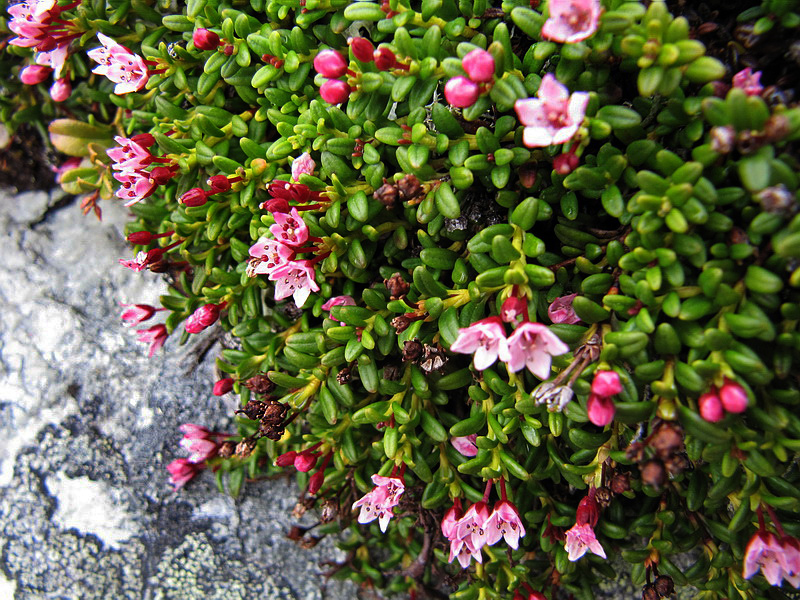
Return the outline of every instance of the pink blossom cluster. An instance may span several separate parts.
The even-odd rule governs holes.
[[[698,406],[701,417],[709,422],[717,422],[724,418],[726,412],[731,413],[741,413],[745,411],[749,403],[747,393],[741,385],[729,379],[725,379],[723,385],[718,389],[712,385],[710,391],[700,396],[698,400]]]
[[[485,50],[476,48],[465,55],[462,60],[462,67],[468,76],[457,76],[450,79],[445,86],[444,94],[447,102],[456,107],[465,108],[473,105],[481,94],[487,92],[487,84],[494,82],[495,64],[493,56]]]
[[[517,372],[525,367],[542,380],[549,378],[551,370],[551,357],[560,355],[569,351],[569,347],[543,324],[526,321],[518,323],[515,318],[512,323],[515,327],[513,333],[507,337],[501,317],[489,317],[460,330],[457,338],[449,349],[455,353],[474,354],[473,365],[476,370],[483,370],[491,366],[498,358],[505,363],[511,372]],[[501,311],[509,318],[508,311]]]
[[[574,137],[583,122],[590,95],[585,92],[576,92],[570,95],[568,89],[557,80],[553,74],[549,73],[543,77],[536,97],[516,101],[515,108],[519,118],[524,126],[523,137],[524,144],[529,147],[544,147],[569,141]]]
[[[748,67],[734,74],[732,81],[733,87],[741,89],[749,96],[760,95],[764,88],[760,83],[761,71],[753,72],[751,68]]]
[[[619,375],[614,371],[600,370],[595,373],[591,388],[591,392],[587,404],[587,411],[590,422],[598,426],[605,426],[612,422],[615,414],[615,405],[611,397],[622,392],[622,386]]]
[[[166,310],[163,308],[158,308],[145,304],[119,304],[127,310],[122,311],[121,318],[124,322],[123,324],[128,327],[132,327],[150,319],[156,312]],[[165,325],[161,324],[145,329],[137,329],[137,341],[145,342],[150,344],[149,353],[151,357],[164,343],[168,335]]]
[[[542,28],[542,37],[551,40],[564,43],[574,43],[586,39],[597,31],[601,8],[599,0],[549,0],[548,5],[549,16]]]
[[[116,135],[115,140],[119,144],[106,152],[113,162],[111,166],[114,171],[113,176],[121,184],[115,195],[125,202],[125,206],[130,206],[152,195],[158,186],[163,185],[171,179],[177,171],[177,166],[167,159],[153,155],[149,149],[156,143],[154,137],[150,134],[141,134],[128,138]],[[154,163],[158,165],[148,170]]]
[[[512,548],[516,550],[519,546],[519,539],[525,535],[525,530],[516,507],[505,498],[496,502],[491,514],[485,500],[473,504],[462,514],[460,499],[456,499],[452,507],[446,512],[441,524],[441,529],[444,536],[450,543],[449,563],[457,559],[462,568],[468,568],[473,557],[478,563],[482,563],[482,547],[494,545],[502,538]]]
[[[353,504],[352,509],[359,509],[358,523],[365,524],[378,519],[381,531],[385,532],[392,517],[394,507],[398,505],[401,497],[405,490],[405,484],[402,476],[398,477],[393,476],[385,477],[374,474],[371,479],[375,486],[372,490]]]
[[[575,525],[566,532],[565,549],[568,554],[568,559],[573,562],[579,560],[587,551],[606,559],[606,555],[603,548],[597,539],[594,530],[599,517],[599,508],[595,496],[596,488],[590,488],[588,495],[581,500],[577,509]]]
[[[771,586],[780,586],[785,578],[794,588],[800,587],[800,541],[793,537],[783,534],[780,538],[762,527],[751,538],[746,549],[743,564],[743,577],[748,580],[760,570],[763,575]]]
[[[37,50],[34,59],[35,64],[23,68],[20,73],[20,80],[27,85],[35,85],[41,83],[52,74],[55,80],[50,90],[50,94],[54,101],[61,102],[67,99],[71,93],[70,77],[65,72],[70,42],[81,34],[70,33],[66,27],[69,23],[59,18],[60,13],[75,7],[78,3],[59,7],[54,0],[25,0],[9,6],[8,11],[12,17],[8,24],[12,32],[17,34],[8,42],[12,45]]]
[[[230,434],[213,432],[202,426],[187,423],[179,426],[184,435],[179,445],[190,453],[190,457],[173,460],[167,467],[170,477],[170,482],[176,490],[182,487],[202,470],[206,461],[216,456],[221,442],[228,438]]]
[[[92,72],[99,75],[103,75],[116,84],[113,92],[118,95],[139,91],[145,86],[149,78],[148,68],[144,59],[102,33],[97,33],[98,38],[103,45],[86,53],[91,59],[99,64]]]
[[[320,50],[315,57],[313,63],[315,70],[327,80],[320,86],[320,94],[323,99],[330,104],[340,104],[346,101],[351,91],[351,87],[346,81],[342,79],[348,72],[348,63],[344,56],[338,51],[331,49]]]

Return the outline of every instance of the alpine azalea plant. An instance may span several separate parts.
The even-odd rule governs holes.
[[[765,0],[740,13],[730,4],[627,0],[419,0],[284,0],[140,2],[24,0],[7,5],[0,118],[11,133],[29,122],[48,130],[53,148],[68,157],[58,169],[60,186],[100,217],[102,203],[119,203],[129,211],[130,255],[117,257],[124,276],[165,281],[159,307],[124,298],[120,318],[152,357],[196,338],[215,345],[217,374],[207,390],[229,404],[230,434],[199,423],[182,425],[163,479],[179,491],[197,477],[215,478],[220,490],[237,496],[245,487],[285,471],[298,480],[298,503],[285,524],[311,510],[317,525],[292,538],[305,546],[334,533],[345,552],[334,573],[397,597],[512,600],[590,599],[612,579],[632,580],[646,600],[669,597],[677,589],[702,600],[780,598],[800,584],[800,414],[800,172],[796,2]]]

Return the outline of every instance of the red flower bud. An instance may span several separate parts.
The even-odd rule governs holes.
[[[315,70],[326,78],[334,79],[344,76],[347,70],[347,61],[337,50],[327,49],[319,52],[315,57],[313,63]]]
[[[321,487],[324,481],[324,472],[321,468],[320,470],[313,474],[310,478],[308,483],[307,492],[309,495],[313,495],[317,493]]]
[[[562,175],[566,175],[572,172],[579,165],[579,158],[574,153],[568,152],[555,157],[553,161],[553,167],[556,172]]]
[[[229,392],[233,389],[234,382],[234,378],[225,378],[218,380],[214,385],[212,394],[216,396],[221,396]]]
[[[68,99],[71,94],[72,88],[69,79],[65,78],[62,78],[55,81],[49,90],[52,98],[55,102],[62,102]]]
[[[707,421],[712,423],[720,421],[724,417],[723,405],[716,393],[716,391],[713,387],[711,391],[704,394],[698,399],[698,406],[701,417]]]
[[[141,133],[143,134],[138,134],[132,137],[131,140],[132,141],[144,148],[149,148],[155,144],[155,139],[153,135],[149,133]]]
[[[737,383],[726,379],[724,384],[719,391],[719,398],[725,410],[732,413],[741,413],[745,411],[748,405],[748,398],[746,392],[742,386]]]
[[[204,205],[207,201],[208,193],[200,188],[192,188],[183,194],[178,200],[178,202],[188,207],[195,207]]]
[[[471,80],[477,83],[484,83],[493,81],[495,70],[495,62],[493,56],[487,51],[477,48],[466,54],[462,60],[462,66]]]
[[[386,71],[396,66],[397,60],[395,54],[388,48],[382,47],[375,51],[373,55],[376,67],[382,71]]]
[[[359,61],[366,63],[372,62],[374,59],[373,52],[374,54],[374,47],[370,41],[364,38],[356,37],[352,37],[348,39],[348,44],[349,44],[354,57]]]
[[[591,392],[587,404],[587,410],[589,421],[598,426],[606,426],[612,422],[615,414],[615,406],[613,400],[609,397],[600,396]]]
[[[165,185],[174,176],[174,172],[170,169],[166,167],[160,166],[152,169],[149,174],[149,178],[151,182],[157,185]]]
[[[279,467],[285,467],[293,464],[297,456],[297,452],[293,451],[289,451],[279,456],[275,460],[275,465]]]
[[[140,231],[138,232],[134,232],[127,236],[127,241],[128,241],[136,245],[146,245],[150,244],[154,236],[150,232],[146,231]]]
[[[605,397],[609,397],[618,394],[622,391],[622,386],[619,375],[614,371],[608,371],[602,370],[596,372],[592,384],[591,389],[592,393]]]
[[[462,76],[458,76],[450,79],[445,86],[445,97],[448,103],[456,107],[462,108],[466,108],[472,105],[477,101],[479,94],[479,89],[477,84]]]
[[[52,68],[40,65],[31,65],[24,68],[20,71],[20,80],[27,85],[35,85],[42,82],[47,79],[53,70]]]
[[[213,324],[218,320],[220,311],[224,304],[207,304],[196,309],[192,315],[188,317],[185,323],[185,329],[188,333],[197,334]]]
[[[223,175],[217,175],[210,177],[207,181],[208,185],[211,187],[210,194],[225,193],[231,189],[231,184],[227,176]]]
[[[311,470],[316,464],[317,460],[317,455],[312,453],[302,452],[298,453],[294,460],[294,465],[297,470],[303,472],[307,472]]]
[[[328,79],[320,88],[320,95],[328,104],[341,104],[347,100],[351,91],[350,86],[346,83],[342,81],[334,79]]]
[[[599,517],[599,510],[597,502],[595,499],[595,489],[591,487],[588,495],[583,498],[579,503],[576,514],[576,524],[580,525],[589,524],[593,529],[596,525]]]
[[[220,44],[220,40],[219,35],[205,28],[200,28],[193,32],[192,41],[197,49],[206,51],[216,49]]]

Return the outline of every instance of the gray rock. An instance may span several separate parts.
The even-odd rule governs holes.
[[[17,600],[133,598],[151,600],[305,599],[352,598],[359,592],[349,583],[323,580],[319,561],[342,558],[329,538],[311,550],[301,550],[285,537],[297,493],[293,482],[286,480],[250,485],[239,502],[218,494],[210,473],[205,473],[178,493],[172,491],[164,466],[184,454],[178,447],[180,423],[191,422],[230,431],[234,399],[212,396],[214,350],[199,364],[191,346],[178,347],[176,339],[168,339],[165,350],[148,359],[146,346],[135,341],[135,332],[121,327],[118,302],[155,304],[164,287],[157,274],[132,272],[117,265],[117,257],[132,257],[121,233],[127,211],[115,203],[103,203],[104,222],[83,216],[76,204],[60,207],[58,195],[29,193],[0,198],[0,228],[3,237],[0,276],[0,480],[0,598]]]

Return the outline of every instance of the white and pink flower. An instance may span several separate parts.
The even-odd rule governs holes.
[[[300,180],[301,175],[305,174],[312,175],[316,166],[316,163],[308,152],[305,152],[293,160],[291,167],[291,174],[292,180],[296,182]]]
[[[472,434],[467,436],[453,437],[449,440],[454,447],[461,455],[468,457],[475,457],[478,453],[478,448],[476,444],[477,434]]]
[[[273,239],[262,237],[255,244],[250,247],[249,252],[251,259],[247,269],[247,274],[252,277],[261,274],[271,275],[277,269],[288,264],[294,256],[294,252],[289,247]]]
[[[568,89],[557,80],[554,75],[548,73],[543,78],[536,97],[516,101],[515,108],[519,118],[524,126],[523,139],[524,144],[529,147],[542,147],[567,142],[573,138],[584,119],[586,109],[589,99],[589,94],[585,92],[576,92],[570,95]]]
[[[167,328],[163,323],[149,328],[136,330],[137,332],[137,341],[149,343],[149,352],[148,356],[151,357],[162,347],[168,336]]]
[[[760,529],[750,540],[745,551],[743,577],[748,580],[760,570],[770,585],[779,586],[786,574],[792,572],[786,560],[786,555],[783,547],[778,539],[773,533]]]
[[[569,347],[544,325],[539,323],[526,322],[518,326],[508,339],[505,347],[501,348],[500,355],[501,360],[505,361],[512,372],[516,372],[525,367],[542,380],[549,378],[551,369],[551,357],[560,355],[569,351]]]
[[[312,291],[316,292],[320,289],[315,280],[315,271],[309,260],[290,261],[272,271],[268,277],[275,282],[275,297],[276,301],[292,296],[297,307],[302,307]]]
[[[516,550],[519,545],[519,539],[525,535],[525,530],[518,512],[515,506],[507,500],[500,500],[495,506],[484,527],[486,531],[486,544],[493,545],[503,538],[510,547]]]
[[[276,240],[290,247],[298,247],[305,243],[308,239],[309,235],[308,228],[296,208],[292,208],[289,213],[276,212],[274,213],[275,224],[270,227],[270,232],[274,235]]]
[[[541,29],[542,37],[555,41],[565,43],[574,43],[585,39],[596,32],[601,9],[599,0],[550,0],[548,3],[549,17]]]
[[[566,532],[566,539],[565,548],[568,553],[568,559],[573,562],[578,560],[587,552],[591,552],[603,558],[607,558],[604,550],[596,537],[593,527],[588,523],[576,524]]]
[[[507,342],[502,323],[498,317],[491,317],[474,323],[468,327],[460,329],[457,339],[453,343],[450,348],[452,352],[468,354],[474,354],[473,364],[476,370],[483,370],[495,363],[499,355],[502,360],[502,355],[507,352]]]
[[[378,518],[381,531],[385,532],[393,515],[393,509],[398,503],[405,490],[403,479],[395,477],[384,477],[376,474],[372,476],[372,481],[376,487],[353,504],[353,509],[360,508],[358,522],[364,524],[371,522]]]
[[[196,476],[203,468],[203,464],[194,463],[189,460],[184,458],[173,460],[166,468],[170,474],[170,478],[169,482],[174,486],[175,492]]]
[[[118,95],[139,91],[144,87],[149,78],[147,66],[142,58],[103,34],[98,32],[98,37],[103,46],[93,49],[87,53],[90,58],[100,64],[92,72],[106,77],[116,84],[114,93]]]
[[[548,318],[555,324],[574,324],[579,323],[581,319],[576,314],[573,307],[573,302],[578,294],[571,294],[555,298],[548,308]]]
[[[732,82],[734,87],[741,89],[749,96],[760,95],[763,90],[763,87],[760,82],[761,71],[753,72],[751,68],[747,67],[734,75]]]
[[[149,305],[143,304],[120,304],[123,308],[127,308],[121,313],[121,318],[124,322],[124,325],[129,327],[140,324],[142,322],[148,320],[154,315],[156,311],[161,310]]]

